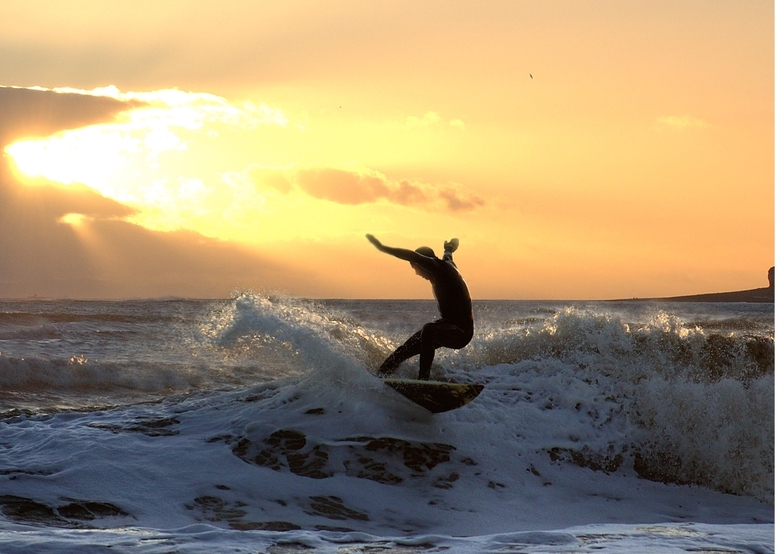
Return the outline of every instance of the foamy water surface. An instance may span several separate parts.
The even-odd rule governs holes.
[[[433,302],[314,301],[245,292],[227,300],[106,302],[34,301],[0,303],[0,538],[4,552],[586,552],[773,551],[774,455],[774,321],[772,305],[707,304],[476,302],[477,333],[467,349],[438,351],[432,378],[485,384],[484,392],[467,407],[433,416],[388,388],[371,373],[397,344],[436,314]],[[415,358],[400,368],[399,376],[416,377]]]

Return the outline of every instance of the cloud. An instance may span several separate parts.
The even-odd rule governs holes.
[[[14,158],[18,167],[28,174],[36,174],[61,183],[81,182],[105,193],[114,188],[108,182],[117,183],[119,175],[108,176],[105,172],[123,168],[119,173],[128,173],[126,166],[129,160],[143,158],[150,169],[159,168],[159,156],[166,152],[189,149],[187,138],[211,124],[219,124],[221,129],[249,131],[263,126],[287,127],[288,119],[284,113],[267,105],[248,102],[232,102],[216,95],[168,89],[145,92],[122,92],[113,86],[89,90],[57,88],[51,90],[0,88],[0,126],[15,136],[16,141],[6,149]],[[65,108],[59,110],[57,121],[48,104],[56,102]],[[30,136],[45,135],[46,139],[20,140]],[[112,119],[108,116],[123,112],[122,118]],[[25,134],[18,131],[19,127],[33,130]],[[54,136],[47,136],[64,129],[68,129]],[[17,112],[22,113],[22,120],[17,117]],[[46,123],[36,125],[39,119]],[[209,127],[207,134],[215,131]]]
[[[252,165],[241,171],[228,170],[216,163],[213,183],[201,174],[177,174],[165,180],[147,179],[158,173],[133,174],[131,168],[152,167],[159,153],[190,148],[191,128],[202,135],[210,130],[206,123],[217,121],[231,125],[286,125],[287,120],[259,105],[233,105],[213,96],[158,90],[156,95],[121,93],[112,87],[89,91],[0,88],[0,146],[32,144],[19,138],[46,136],[37,146],[53,149],[43,164],[40,152],[30,146],[29,157],[39,167],[52,168],[63,160],[62,170],[84,168],[84,173],[38,173],[36,179],[22,181],[12,168],[10,149],[0,162],[0,298],[38,296],[82,298],[155,297],[165,296],[226,297],[234,290],[248,288],[294,291],[298,294],[328,295],[346,283],[334,281],[322,268],[314,269],[269,241],[266,254],[191,231],[173,230],[209,211],[245,233],[252,227],[262,233],[269,210],[302,205],[314,214],[325,212],[323,201],[342,207],[373,204],[406,206],[413,209],[447,213],[477,209],[485,201],[458,183],[428,183],[413,179],[393,178],[372,169],[309,166],[267,167]],[[116,174],[141,182],[142,187],[122,189]],[[154,226],[145,221],[158,213],[166,226]],[[126,154],[137,165],[121,164]],[[112,148],[118,150],[117,161],[110,157]],[[73,139],[79,137],[91,139],[86,143]],[[246,121],[237,114],[251,114]]]
[[[61,130],[76,128],[109,120],[119,113],[144,104],[138,100],[122,100],[106,97],[93,97],[82,94],[63,94],[48,90],[11,87],[0,87],[0,146],[22,138],[46,136]]]
[[[484,200],[478,196],[467,191],[459,185],[438,185],[401,180],[397,181],[391,180],[381,173],[369,170],[350,170],[322,167],[293,168],[281,169],[251,166],[244,171],[248,177],[260,191],[272,189],[284,194],[297,190],[316,199],[347,205],[369,204],[384,201],[394,204],[423,209],[430,209],[442,206],[451,211],[468,211],[476,209],[484,205]]]
[[[51,89],[57,93],[112,99],[126,103],[134,107],[146,107],[128,115],[131,122],[158,127],[162,124],[190,129],[197,129],[209,122],[219,122],[245,129],[252,129],[262,125],[288,126],[289,122],[288,117],[280,110],[261,103],[246,101],[238,103],[210,93],[184,91],[177,89],[163,89],[139,92],[131,91],[122,92],[115,85],[88,90],[63,87]]]
[[[132,221],[151,229],[170,231],[184,227],[211,234],[222,225],[221,214],[227,202],[219,175],[227,170],[235,153],[256,137],[252,132],[260,127],[281,129],[288,126],[288,119],[283,112],[260,103],[227,100],[216,95],[168,89],[145,92],[123,92],[113,86],[89,90],[61,88],[50,90],[19,89],[14,92],[28,103],[35,95],[56,100],[61,105],[76,102],[95,111],[96,106],[109,106],[98,115],[109,115],[88,120],[89,126],[68,129],[46,137],[15,141],[4,149],[18,169],[28,177],[40,177],[62,184],[83,183],[101,194],[137,209]],[[46,127],[47,133],[55,133],[58,125]],[[24,121],[32,116],[31,109],[25,109]],[[253,158],[242,161],[240,167],[244,167]],[[117,117],[113,117],[118,110],[123,112]]]
[[[319,277],[294,270],[250,250],[188,231],[166,232],[152,231],[126,221],[136,213],[132,208],[103,196],[83,185],[60,185],[40,178],[34,185],[20,182],[9,165],[8,157],[1,157],[0,165],[0,298],[26,297],[33,295],[52,297],[97,298],[180,296],[201,297],[227,297],[233,290],[245,288],[291,290],[296,287],[306,290],[309,281],[318,287]],[[46,135],[65,129],[109,121],[122,111],[140,105],[138,100],[120,100],[101,96],[26,89],[0,88],[0,147],[21,137]],[[186,195],[199,195],[198,183],[185,182],[181,188]]]
[[[484,205],[484,201],[480,198],[474,195],[459,194],[456,190],[444,189],[439,191],[439,197],[444,200],[451,211],[468,211],[473,210]]]
[[[662,116],[657,119],[656,123],[656,127],[660,129],[668,128],[680,131],[689,128],[705,128],[710,125],[705,121],[688,115],[680,116],[674,116]]]
[[[311,168],[298,171],[296,175],[296,182],[303,191],[315,198],[327,200],[338,203],[352,205],[373,202],[381,198],[388,198],[392,192],[392,188],[382,179],[374,175],[366,175],[330,168]]]

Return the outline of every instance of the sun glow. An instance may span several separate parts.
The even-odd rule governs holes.
[[[131,161],[130,155],[139,151],[138,141],[129,135],[94,126],[75,131],[65,132],[46,139],[23,140],[9,145],[5,149],[21,172],[31,177],[40,177],[66,185],[76,183],[86,184],[110,197],[118,193],[110,187],[116,174],[127,168]]]
[[[394,177],[352,160],[359,155],[374,164],[388,164],[397,157],[416,159],[429,156],[466,133],[462,120],[440,116],[437,112],[372,121],[350,122],[338,118],[304,115],[294,122],[281,110],[250,101],[231,102],[216,95],[169,90],[146,92],[121,92],[113,86],[87,92],[56,88],[55,92],[110,97],[130,104],[114,121],[63,131],[47,138],[22,140],[5,147],[21,173],[65,184],[80,183],[135,210],[126,220],[150,229],[164,231],[188,229],[212,238],[254,244],[285,240],[324,240],[350,236],[363,236],[367,229],[393,225],[390,217],[403,221],[422,220],[422,210],[429,211],[428,226],[453,213],[472,211],[486,202],[459,182],[432,183],[418,178]]]
[[[392,292],[391,261],[379,256],[363,236],[369,232],[392,246],[415,247],[460,236],[459,263],[477,296],[504,298],[597,298],[652,297],[751,288],[774,262],[775,93],[773,2],[533,2],[411,3],[351,2],[316,9],[309,2],[243,2],[231,10],[218,10],[209,2],[128,3],[128,10],[90,0],[98,8],[75,10],[66,2],[0,2],[2,79],[24,86],[0,86],[0,251],[0,294],[23,291],[42,278],[67,295],[68,278],[29,262],[71,245],[76,259],[92,248],[101,267],[113,267],[123,291],[153,290],[152,267],[137,284],[121,266],[143,249],[171,261],[179,251],[221,267],[207,251],[246,263],[246,251],[261,256],[265,283],[306,280],[320,285],[290,290],[314,295],[420,295],[419,279]],[[199,280],[188,263],[174,269],[192,294]],[[113,279],[90,267],[83,291]],[[33,83],[66,85],[73,88],[30,87]],[[215,279],[236,286],[233,274]]]
[[[61,223],[66,224],[72,227],[78,227],[82,225],[85,221],[87,219],[85,215],[77,213],[68,213],[61,217],[58,221]]]
[[[211,236],[225,238],[220,222],[206,223],[206,219],[220,219],[233,201],[229,196],[237,191],[224,182],[222,174],[237,168],[226,152],[234,150],[232,140],[238,135],[245,140],[261,127],[285,128],[290,122],[283,112],[265,105],[249,102],[233,103],[216,95],[169,90],[146,92],[121,92],[113,86],[89,91],[55,88],[55,92],[105,96],[132,103],[115,121],[64,131],[46,138],[21,140],[7,146],[5,150],[23,176],[45,179],[67,185],[76,183],[83,184],[110,198],[134,208],[136,212],[129,220],[155,230],[193,229]]]

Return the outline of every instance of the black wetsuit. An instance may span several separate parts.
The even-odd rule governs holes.
[[[382,251],[417,265],[426,273],[426,277],[431,283],[441,317],[436,321],[426,324],[386,359],[380,367],[379,374],[391,374],[403,361],[416,355],[420,355],[420,364],[419,379],[428,380],[436,348],[442,347],[460,349],[467,345],[473,337],[474,325],[471,298],[466,284],[453,261],[451,252],[446,252],[443,259],[427,256],[409,250],[386,247],[380,247]]]

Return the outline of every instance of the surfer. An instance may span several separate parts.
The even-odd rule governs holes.
[[[412,250],[385,246],[372,235],[367,233],[368,240],[379,250],[410,263],[416,274],[430,281],[441,318],[426,324],[399,347],[380,365],[379,373],[383,375],[392,374],[403,361],[416,355],[420,356],[419,380],[428,380],[436,349],[442,347],[460,349],[466,346],[472,338],[474,330],[472,304],[468,288],[453,260],[453,254],[459,244],[458,238],[444,243],[444,256],[440,260],[431,248],[425,246]]]

